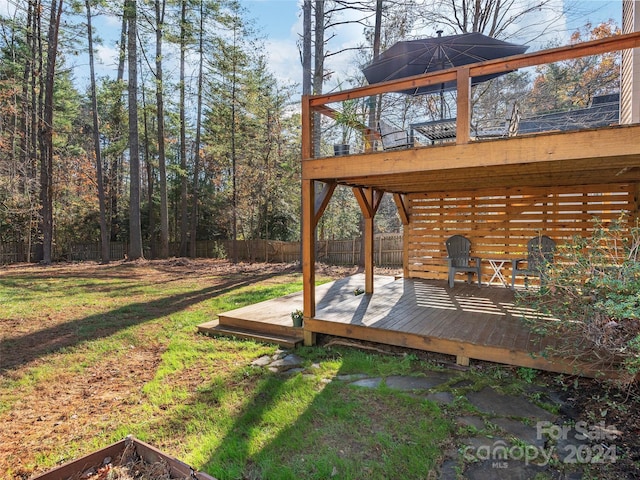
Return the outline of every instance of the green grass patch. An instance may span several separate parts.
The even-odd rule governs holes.
[[[3,273],[0,284],[0,297],[6,301],[0,317],[12,323],[14,331],[30,328],[7,339],[6,348],[21,352],[0,380],[0,420],[11,423],[0,436],[1,443],[13,441],[9,432],[20,429],[25,448],[12,453],[26,472],[42,471],[105,446],[131,434],[222,480],[243,478],[294,479],[351,479],[426,478],[435,470],[455,429],[449,413],[432,402],[388,389],[363,389],[335,379],[338,375],[359,373],[374,376],[418,374],[432,368],[411,355],[389,356],[348,349],[301,347],[296,353],[305,359],[305,374],[286,375],[251,366],[252,359],[276,352],[276,347],[249,341],[210,338],[196,334],[196,325],[214,318],[215,314],[302,290],[301,274],[278,274],[254,283],[245,277],[172,277],[163,271],[134,276],[131,266],[113,266],[103,275],[69,273],[43,276],[43,269],[33,269],[34,275]],[[35,420],[13,425],[22,415],[28,398]],[[9,461],[0,464],[12,479],[20,474]],[[44,349],[39,341],[61,340]],[[27,445],[40,446],[34,454]]]

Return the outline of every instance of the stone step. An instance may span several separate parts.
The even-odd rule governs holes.
[[[244,339],[248,339],[271,344],[276,344],[284,348],[290,349],[294,348],[303,342],[302,330],[299,335],[290,335],[274,334],[266,332],[262,332],[255,330],[224,325],[220,325],[217,321],[212,321],[198,326],[198,332],[212,336],[224,336]]]

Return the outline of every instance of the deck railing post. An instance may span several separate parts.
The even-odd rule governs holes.
[[[470,111],[471,83],[470,72],[469,68],[462,67],[457,70],[457,98],[456,143],[459,144],[468,144],[470,140],[470,127],[471,109]]]

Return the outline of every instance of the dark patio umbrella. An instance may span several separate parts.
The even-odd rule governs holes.
[[[492,38],[479,33],[471,33],[447,36],[442,36],[440,30],[437,37],[398,42],[380,55],[378,59],[371,63],[363,69],[365,76],[370,84],[438,71],[453,67],[524,53],[528,47],[507,42]],[[455,81],[424,87],[401,92],[415,95],[440,92],[456,88]],[[472,78],[472,84],[480,83],[499,76],[503,73]]]

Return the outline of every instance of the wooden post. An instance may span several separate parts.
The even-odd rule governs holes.
[[[394,194],[393,197],[401,220],[403,225],[403,250],[402,255],[403,275],[405,278],[409,278],[408,260],[409,236],[410,215],[409,212],[409,197],[405,194]]]
[[[372,188],[353,188],[354,194],[360,206],[364,219],[364,249],[365,271],[365,293],[369,294],[373,293],[374,267],[375,252],[374,251],[374,218],[382,199],[383,193]]]
[[[302,193],[301,198],[302,232],[302,250],[301,254],[303,275],[303,313],[305,320],[315,317],[315,237],[316,219],[315,196],[315,185],[314,180],[305,179],[305,160],[313,158],[313,144],[312,140],[313,120],[309,95],[303,95],[301,103],[302,123],[302,130],[301,134],[302,140],[301,150],[302,158]],[[305,331],[304,336],[305,344],[310,345],[314,342],[316,336]]]
[[[315,216],[315,182],[312,180],[302,180],[302,187],[302,260],[303,282],[303,311],[305,319],[312,318],[315,316],[315,224],[314,220]]]
[[[374,290],[374,220],[372,215],[370,218],[365,217],[364,222],[364,242],[365,278],[365,293],[372,294]],[[368,191],[372,191],[370,188]]]
[[[470,107],[471,95],[471,84],[470,71],[468,67],[462,67],[457,70],[457,109],[456,144],[468,144],[470,140],[470,125],[471,111]]]

